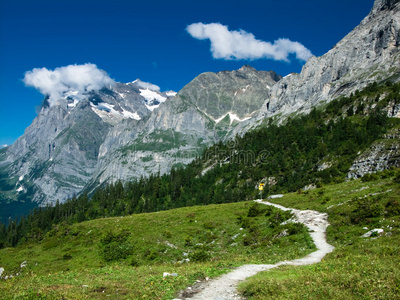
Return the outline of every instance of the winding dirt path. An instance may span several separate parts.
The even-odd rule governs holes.
[[[271,203],[266,201],[256,200],[256,202],[267,205],[270,205],[285,211],[291,210],[299,223],[303,224],[310,230],[310,234],[318,250],[302,258],[289,261],[282,261],[275,264],[245,265],[238,268],[227,274],[196,287],[197,292],[188,298],[181,298],[189,300],[238,300],[242,299],[236,289],[237,284],[249,277],[253,276],[259,272],[277,267],[283,265],[295,265],[293,266],[313,264],[320,262],[325,255],[333,251],[334,247],[326,242],[326,229],[329,225],[327,220],[328,214],[310,210],[300,210],[288,208],[280,205]]]

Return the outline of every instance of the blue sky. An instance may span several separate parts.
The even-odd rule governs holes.
[[[121,82],[129,82],[138,78],[159,85],[162,91],[169,90],[178,91],[200,73],[208,71],[234,70],[247,63],[259,70],[273,70],[284,76],[291,72],[300,72],[304,61],[291,54],[283,61],[269,58],[249,59],[245,56],[229,55],[225,56],[210,52],[210,39],[201,40],[192,36],[186,28],[191,24],[202,23],[203,35],[207,24],[219,23],[231,31],[247,36],[251,34],[261,43],[266,44],[284,38],[293,43],[297,42],[318,57],[327,52],[368,14],[373,5],[374,0],[288,0],[284,1],[256,0],[239,1],[235,0],[170,1],[74,0],[35,0],[29,1],[11,0],[0,0],[0,145],[13,143],[36,116],[36,110],[44,97],[35,88],[24,86],[24,73],[35,68],[46,68],[50,70],[69,65],[90,63],[107,72],[112,79]]]

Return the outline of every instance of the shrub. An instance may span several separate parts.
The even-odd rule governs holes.
[[[388,216],[396,216],[400,215],[400,204],[399,202],[395,200],[388,201],[385,207],[386,212]]]
[[[335,177],[331,180],[335,183],[342,183],[346,180],[342,177],[338,176],[336,177]]]
[[[106,231],[104,235],[102,236],[100,240],[101,244],[105,245],[109,244],[113,242],[117,242],[122,243],[126,241],[130,233],[127,231],[125,230],[118,233],[115,233],[111,231]]]
[[[250,207],[248,211],[247,217],[256,217],[265,214],[266,208],[265,210],[265,206],[261,207],[261,205],[256,203],[253,203]]]
[[[243,245],[245,246],[249,246],[253,244],[253,242],[254,242],[252,237],[250,236],[245,236],[243,240]]]
[[[379,176],[376,174],[364,174],[366,175],[362,176],[361,180],[363,181],[361,182],[367,182],[377,180],[379,179]]]
[[[121,244],[117,242],[112,242],[102,247],[101,253],[102,257],[107,262],[111,261],[115,261],[125,259],[132,254],[133,254],[133,245],[127,242],[125,242]]]
[[[167,230],[166,229],[163,233],[163,235],[167,238],[171,238],[172,236],[172,235],[171,231]]]
[[[289,235],[294,235],[302,232],[304,229],[303,225],[302,225],[298,223],[292,223],[290,222],[286,224],[285,223],[284,227]]]
[[[148,249],[145,253],[144,255],[147,260],[152,261],[159,257],[159,253],[157,251]]]
[[[331,200],[331,198],[327,196],[326,196],[322,199],[321,204],[325,204]]]
[[[269,227],[274,228],[278,226],[283,222],[291,218],[291,213],[288,211],[276,211],[268,217],[267,218],[267,223]]]
[[[133,245],[127,241],[129,233],[128,231],[122,231],[118,233],[115,233],[111,231],[107,231],[100,240],[101,245],[101,249],[100,254],[104,260],[108,262],[117,260],[126,259],[129,255],[133,254]]]
[[[192,238],[189,236],[188,235],[185,239],[185,246],[192,246],[193,245]]]
[[[205,229],[207,229],[211,230],[215,228],[217,227],[215,226],[217,226],[215,222],[209,221],[207,223],[206,221],[203,225]]]
[[[266,206],[264,210],[265,214],[266,217],[270,216],[274,211],[274,208],[271,206]],[[308,193],[308,191],[304,192],[307,193]]]
[[[209,260],[210,259],[210,255],[204,249],[200,249],[202,250],[199,250],[189,254],[189,258],[191,261],[198,262],[204,262]]]
[[[379,197],[374,197],[360,198],[354,199],[354,202],[355,206],[351,214],[350,218],[352,223],[360,223],[364,221],[369,218],[379,217],[383,214],[384,210],[383,204],[380,201],[381,198],[378,196]]]
[[[72,259],[72,255],[68,253],[65,253],[63,256],[63,260],[67,260]]]
[[[131,266],[134,267],[138,267],[140,265],[139,262],[135,259],[137,258],[132,258],[132,259],[130,263]]]
[[[397,173],[394,179],[393,179],[396,183],[400,183],[400,171],[398,172]]]

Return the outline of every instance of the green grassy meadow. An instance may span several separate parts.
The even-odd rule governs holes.
[[[0,250],[0,266],[5,269],[3,276],[14,276],[0,281],[0,293],[3,299],[172,299],[178,291],[208,277],[214,277],[227,272],[234,267],[250,263],[274,263],[281,260],[301,257],[315,249],[304,226],[278,225],[292,215],[252,202],[243,202],[230,204],[190,207],[156,213],[141,214],[124,217],[99,219],[72,225],[61,224],[55,226],[40,243],[27,242],[15,248],[7,248]],[[290,236],[278,237],[281,232],[292,228]],[[162,277],[164,272],[179,274],[175,276]],[[26,261],[26,267],[19,266]]]
[[[40,243],[28,241],[14,248],[0,249],[0,266],[5,270],[0,281],[1,299],[173,299],[179,291],[200,281],[223,274],[240,265],[254,263],[275,263],[282,260],[300,258],[315,250],[314,246],[305,227],[291,224],[280,225],[292,215],[273,208],[250,201],[228,204],[189,207],[160,212],[94,220],[70,225],[56,224]],[[393,170],[363,179],[323,186],[314,190],[291,193],[272,201],[288,207],[321,211],[329,214],[328,241],[337,248],[318,264],[298,267],[284,266],[259,274],[242,283],[238,289],[249,299],[315,299],[319,297],[330,299],[400,299],[400,176]],[[384,233],[367,238],[360,237],[369,230],[376,228],[384,229]],[[173,273],[178,276],[163,277],[164,272]],[[291,234],[284,237],[281,233],[285,230]]]
[[[316,210],[328,213],[330,225],[327,231],[328,242],[336,247],[334,251],[326,256],[321,263],[313,265],[297,267],[285,266],[258,274],[240,285],[239,290],[249,299],[396,299],[400,299],[400,184],[399,179],[390,178],[390,171],[379,175],[384,179],[378,179],[365,182],[358,180],[327,186],[304,193],[295,193],[287,195],[281,199],[274,199],[275,202],[295,208]],[[371,229],[384,229],[384,234],[374,234],[370,237],[361,237]]]

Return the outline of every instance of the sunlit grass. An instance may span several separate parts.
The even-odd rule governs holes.
[[[314,265],[299,267],[286,266],[266,272],[261,273],[241,284],[240,291],[249,299],[400,299],[400,217],[397,211],[400,200],[400,185],[391,178],[387,178],[364,182],[356,180],[324,187],[304,193],[295,193],[287,195],[283,198],[272,200],[283,205],[304,209],[313,209],[328,212],[330,225],[327,234],[328,241],[336,247],[333,253],[328,254],[321,263]],[[368,231],[377,228],[384,229],[384,234],[366,238],[361,237]],[[370,217],[357,219],[357,215],[365,215],[365,209],[372,211],[384,207],[382,212]],[[365,199],[371,199],[372,207],[366,206],[364,210],[356,203],[370,203]],[[386,204],[389,202],[396,205],[396,210]]]
[[[95,220],[69,226],[65,224],[55,226],[39,244],[27,243],[15,248],[0,249],[0,266],[6,270],[4,275],[16,277],[0,280],[0,292],[3,299],[101,299],[170,299],[180,290],[208,277],[214,277],[227,272],[234,267],[250,263],[274,263],[281,260],[298,258],[312,251],[314,247],[306,230],[301,230],[296,234],[279,238],[274,237],[282,230],[281,225],[270,226],[263,210],[266,206],[250,202],[192,207],[161,212]],[[118,235],[127,236],[126,242],[133,250],[127,257],[107,262],[102,255],[105,232],[112,232],[111,236]],[[247,217],[251,205],[259,206],[262,210],[259,216]],[[163,277],[164,272],[177,273],[178,276]],[[193,261],[195,252],[199,260],[204,257],[204,261]],[[20,268],[20,264],[26,260],[27,267]],[[280,216],[285,219],[291,216]],[[185,262],[188,257],[191,261]]]

